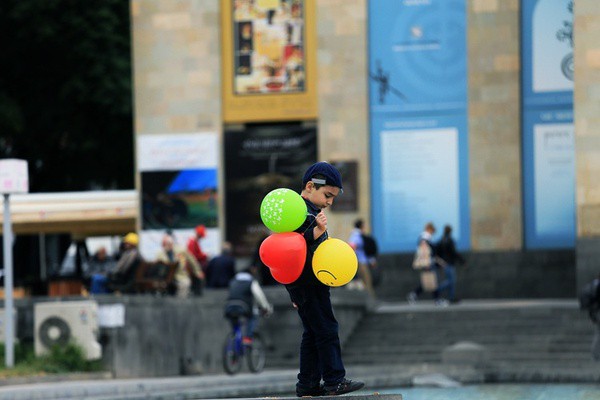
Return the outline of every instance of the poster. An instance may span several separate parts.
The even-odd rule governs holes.
[[[573,0],[523,0],[522,25],[523,99],[525,106],[546,106],[572,104],[573,78],[574,71],[573,54]]]
[[[574,128],[572,123],[550,123],[548,124],[535,124],[534,129],[534,169],[535,173],[534,180],[535,204],[535,228],[537,233],[541,235],[549,235],[562,229],[568,231],[575,232],[575,216],[573,211],[575,207],[575,187],[573,178],[575,173],[574,142]]]
[[[234,41],[234,69],[233,73],[234,85],[234,93],[238,95],[258,93],[286,93],[303,92],[305,88],[304,15],[304,1],[243,1],[235,0],[233,13]]]
[[[340,161],[331,160],[330,163],[338,169],[342,178],[343,189],[343,193],[337,196],[330,208],[332,212],[358,212],[358,207],[360,189],[358,182],[358,172],[359,164],[356,160]]]
[[[522,120],[525,240],[526,248],[569,248],[574,246],[576,234],[575,197],[575,154],[573,128],[573,0],[524,0],[522,7],[522,78],[523,116]]]
[[[573,113],[569,108],[562,110],[534,110],[526,112],[524,116],[524,146],[523,151],[525,231],[525,243],[528,248],[569,248],[575,245],[576,230],[575,179],[575,148]]]
[[[184,134],[140,135],[137,141],[137,160],[140,173],[141,213],[141,227],[140,250],[146,258],[153,259],[159,250],[162,237],[167,231],[171,231],[178,245],[184,246],[192,235],[196,226],[202,224],[207,227],[207,236],[203,241],[203,249],[214,255],[219,253],[220,234],[218,228],[218,136],[214,133],[190,133]]]
[[[433,222],[440,232],[445,224],[452,225],[457,246],[464,250],[470,247],[470,234],[468,177],[466,4],[464,0],[381,0],[369,2],[369,67],[372,228],[383,252],[411,252],[415,250],[417,238],[427,222]]]
[[[424,112],[466,109],[467,104],[466,57],[466,6],[464,0],[438,0],[422,1],[400,0],[380,0],[369,2],[369,29],[370,57],[369,62],[370,104],[373,112]]]
[[[434,222],[440,233],[444,225],[449,224],[453,227],[458,248],[467,248],[470,242],[468,190],[468,160],[465,116],[447,116],[424,118],[420,117],[397,119],[375,119],[372,147],[377,146],[374,152],[373,174],[380,178],[373,181],[373,224],[376,228],[374,232],[383,251],[414,251],[418,237],[427,222]]]
[[[268,233],[260,218],[260,205],[264,196],[272,190],[284,187],[300,192],[302,178],[305,170],[316,161],[317,151],[317,139],[316,126],[303,124],[276,124],[272,125],[254,125],[237,129],[231,128],[225,131],[225,207],[227,240],[234,245],[235,254],[241,257],[250,256],[261,238]]]
[[[222,17],[223,103],[223,118],[226,123],[236,123],[317,119],[316,81],[316,41],[314,9],[315,5],[313,1],[297,0],[221,0]]]

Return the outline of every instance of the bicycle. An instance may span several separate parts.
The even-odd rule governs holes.
[[[266,349],[263,341],[260,337],[258,333],[254,333],[252,343],[248,344],[243,344],[242,324],[239,318],[234,321],[232,330],[226,337],[223,347],[223,366],[225,371],[231,375],[235,374],[241,370],[244,356],[246,359],[249,370],[253,373],[258,373],[262,371],[264,367],[266,359]]]

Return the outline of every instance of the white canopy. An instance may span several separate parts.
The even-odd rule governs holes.
[[[10,209],[13,231],[16,234],[56,233],[69,233],[75,236],[112,235],[118,235],[136,230],[136,220],[139,214],[139,201],[137,191],[133,190],[101,191],[46,193],[14,194],[10,198]]]

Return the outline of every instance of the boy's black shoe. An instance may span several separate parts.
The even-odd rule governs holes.
[[[325,396],[339,395],[355,391],[360,389],[364,387],[364,382],[354,381],[344,378],[341,382],[336,385],[332,386],[325,386],[324,388]]]
[[[323,396],[325,393],[324,387],[321,385],[312,388],[306,389],[296,386],[296,396],[299,397],[303,397],[310,396],[312,397]]]

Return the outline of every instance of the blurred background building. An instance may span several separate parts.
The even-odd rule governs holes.
[[[299,190],[303,170],[318,159],[335,163],[344,174],[344,193],[328,213],[330,236],[346,239],[357,216],[365,219],[381,247],[381,265],[388,278],[379,289],[381,296],[402,297],[414,286],[410,264],[418,234],[429,220],[441,230],[446,223],[452,225],[459,249],[467,255],[469,268],[459,272],[461,297],[574,297],[577,287],[597,274],[600,249],[600,138],[597,107],[600,90],[600,9],[594,0],[528,0],[180,0],[133,0],[108,2],[118,22],[87,13],[85,2],[66,14],[79,22],[67,26],[114,26],[112,32],[123,32],[114,46],[91,45],[96,59],[111,58],[113,48],[130,55],[130,64],[100,68],[97,76],[121,76],[131,68],[130,109],[115,106],[128,91],[96,93],[93,67],[73,85],[76,95],[61,107],[72,112],[48,117],[32,128],[28,123],[37,113],[26,113],[3,142],[2,156],[29,159],[34,192],[103,189],[92,196],[107,206],[90,220],[82,210],[74,220],[50,223],[51,208],[37,208],[32,223],[19,220],[19,206],[15,206],[16,255],[15,264],[17,283],[33,285],[42,293],[50,276],[59,274],[68,245],[91,236],[119,236],[133,229],[141,233],[141,252],[153,256],[166,229],[183,243],[200,222],[208,227],[205,248],[214,255],[223,239],[233,243],[237,258],[249,257],[263,232],[258,211],[261,199],[272,189],[284,186]],[[89,158],[61,159],[61,151],[85,148],[86,133],[107,137],[100,146],[120,150],[88,167]],[[33,46],[43,59],[13,51],[10,57],[36,67],[33,76],[46,83],[49,68],[66,62]],[[84,177],[91,183],[51,188],[41,184],[85,169],[114,173],[114,181]],[[30,148],[53,121],[59,121],[58,135],[45,147],[54,157],[44,163],[37,162]],[[49,5],[33,11],[24,6],[8,6],[13,21],[40,19],[59,12]],[[89,109],[102,106],[122,121],[118,128],[80,117]],[[17,28],[17,36],[1,35],[37,44],[53,30],[24,39]],[[126,196],[127,205],[108,205],[116,196]],[[18,84],[4,83],[8,94],[19,92]],[[28,132],[30,140],[19,147],[16,138]],[[5,104],[21,104],[5,94]],[[129,113],[134,128],[122,122]],[[38,93],[27,85],[29,97]],[[62,39],[76,43],[76,36]],[[54,165],[66,165],[66,173]]]

